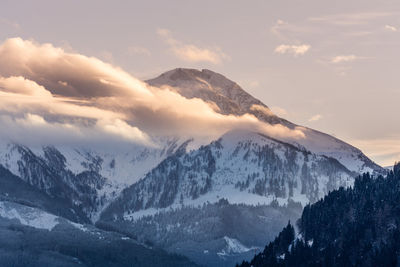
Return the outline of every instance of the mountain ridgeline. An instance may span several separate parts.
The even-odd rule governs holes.
[[[397,163],[386,177],[380,176],[374,177],[369,174],[364,174],[356,179],[353,188],[341,188],[331,192],[321,200],[304,208],[302,215],[298,222],[299,233],[295,235],[294,228],[290,223],[284,228],[275,240],[265,247],[264,251],[256,256],[249,262],[244,262],[238,266],[244,267],[273,266],[397,266],[400,262],[400,163]]]

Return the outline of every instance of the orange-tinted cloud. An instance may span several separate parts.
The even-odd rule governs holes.
[[[210,105],[199,99],[187,99],[167,88],[162,89],[149,86],[117,67],[105,63],[98,59],[64,51],[49,44],[38,44],[32,41],[25,41],[19,38],[6,40],[0,47],[0,114],[8,117],[8,124],[14,123],[16,131],[22,127],[28,127],[39,135],[44,133],[39,128],[45,128],[50,132],[64,131],[70,132],[72,137],[85,139],[87,135],[105,135],[103,139],[111,136],[122,140],[148,145],[155,145],[152,141],[152,136],[178,136],[184,138],[194,137],[199,140],[209,141],[232,129],[240,128],[258,131],[274,136],[282,136],[301,139],[304,135],[299,129],[292,130],[280,125],[271,125],[261,122],[252,115],[246,114],[242,116],[224,115],[215,112]]]

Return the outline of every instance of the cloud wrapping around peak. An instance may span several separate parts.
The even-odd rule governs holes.
[[[223,53],[219,47],[211,48],[201,48],[195,45],[191,44],[185,44],[178,40],[172,37],[172,35],[170,31],[166,29],[158,29],[157,32],[159,36],[163,38],[166,43],[170,46],[170,48],[174,55],[184,61],[191,62],[206,62],[214,64],[219,64],[223,61],[230,58],[224,53]]]
[[[88,57],[75,53],[68,53],[49,44],[39,44],[17,38],[6,40],[0,47],[0,117],[2,125],[6,125],[0,133],[0,137],[7,137],[16,141],[32,142],[79,143],[133,143],[148,146],[156,146],[153,136],[171,136],[185,138],[193,138],[207,142],[217,138],[224,133],[233,129],[246,129],[259,131],[269,135],[293,138],[304,138],[303,132],[298,129],[289,129],[281,125],[271,125],[260,121],[252,115],[246,114],[242,116],[223,115],[214,111],[210,105],[199,99],[188,99],[169,89],[152,87],[137,79],[119,68],[103,62],[99,59]],[[25,138],[27,131],[30,138]]]
[[[298,56],[303,55],[307,52],[308,52],[311,47],[311,46],[307,44],[297,45],[287,45],[283,44],[278,46],[277,46],[274,51],[275,53],[282,54],[291,54],[295,56],[296,57]]]

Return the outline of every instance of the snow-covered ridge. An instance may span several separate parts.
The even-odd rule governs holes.
[[[40,210],[38,209],[9,202],[5,201],[0,201],[0,217],[17,220],[21,224],[29,226],[40,229],[52,230],[57,224],[58,226],[58,221],[59,217]]]
[[[308,150],[316,154],[334,158],[351,171],[360,174],[365,172],[376,173],[382,173],[384,172],[383,168],[373,162],[357,148],[347,143],[327,134],[308,128],[300,127],[301,131],[305,134],[305,138],[296,140],[282,139],[287,142],[295,145],[302,149]]]
[[[49,213],[37,208],[27,206],[12,202],[4,201],[0,201],[0,217],[12,220],[17,220],[21,225],[29,226],[34,228],[47,230],[52,231],[55,227],[61,223],[68,224],[82,231],[87,232],[88,230],[84,225],[72,222],[63,218]]]
[[[92,221],[96,221],[102,211],[111,201],[115,199],[124,188],[134,183],[142,177],[164,159],[175,152],[181,143],[178,138],[157,138],[159,147],[153,148],[137,145],[133,145],[123,150],[108,150],[100,147],[95,149],[82,147],[77,148],[62,146],[29,147],[13,143],[8,143],[3,140],[0,144],[0,164],[12,173],[31,185],[51,196],[61,196],[82,209]]]
[[[197,206],[207,203],[215,203],[224,197],[231,203],[254,205],[260,204],[267,205],[276,200],[281,206],[287,204],[291,201],[299,202],[303,205],[317,200],[332,190],[342,186],[352,186],[356,174],[350,171],[336,160],[325,156],[321,156],[287,143],[257,133],[240,130],[229,132],[211,144],[183,154],[171,156],[161,163],[137,183],[124,190],[119,198],[108,207],[103,215],[131,219],[138,218],[136,212],[147,214],[169,207],[176,208],[183,204]]]
[[[258,105],[263,107],[269,111],[268,107],[259,100],[253,97],[245,91],[236,83],[228,79],[222,75],[206,69],[200,71],[195,69],[187,69],[179,68],[161,74],[159,77],[146,81],[149,85],[161,87],[166,86],[174,90],[186,98],[200,98],[209,103],[218,106],[217,110],[223,114],[228,114],[241,115],[249,111],[253,105]],[[273,116],[272,112],[269,113]]]
[[[226,247],[216,254],[222,257],[229,256],[233,254],[237,254],[247,252],[251,250],[258,250],[262,248],[254,247],[249,248],[243,245],[239,240],[233,238],[227,237],[229,236],[224,236],[223,238],[226,243]]]
[[[5,201],[0,201],[0,218],[12,220],[25,226],[51,231],[59,225],[72,227],[82,232],[88,233],[96,236],[100,239],[103,239],[102,235],[102,231],[92,225],[75,223],[68,220],[62,217],[56,216],[50,213],[44,211],[38,208],[24,205],[13,202]],[[121,236],[121,239],[126,240],[131,238]]]

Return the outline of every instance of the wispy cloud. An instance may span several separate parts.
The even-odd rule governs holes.
[[[360,13],[355,13],[335,14],[308,18],[308,21],[313,22],[322,23],[326,23],[330,24],[343,26],[360,25],[366,24],[373,20],[386,17],[392,16],[395,14],[391,12],[358,12]]]
[[[372,35],[375,32],[369,31],[350,31],[352,32],[348,32],[344,33],[344,35],[352,37],[363,37]]]
[[[289,24],[289,23],[280,19],[278,19],[274,25],[270,28],[271,33],[275,34],[273,35],[281,36],[281,30],[287,28],[287,27]]]
[[[297,24],[290,23],[281,19],[278,19],[275,23],[270,29],[270,32],[274,35],[281,39],[290,40],[294,38],[294,37],[298,35],[302,35],[312,33],[316,33],[320,31],[320,30],[315,27],[311,25]]]
[[[384,26],[385,30],[387,30],[393,32],[397,32],[398,29],[394,26],[390,25],[386,25]]]
[[[340,63],[349,62],[355,61],[355,60],[359,58],[355,55],[340,55],[333,57],[330,62],[336,64]]]
[[[114,61],[114,57],[112,53],[112,52],[105,50],[104,50],[99,53],[99,58],[100,58],[105,61],[109,63],[113,63]]]
[[[6,25],[7,26],[13,29],[14,30],[20,30],[21,28],[20,24],[14,21],[12,21],[8,19],[4,18],[0,18],[0,24]]]
[[[136,54],[150,56],[151,54],[150,50],[148,48],[140,46],[131,46],[129,47],[128,48],[128,52],[130,55],[134,55]]]
[[[308,119],[310,120],[307,121],[311,122],[320,121],[318,120],[322,119],[323,116],[319,114],[317,114],[315,115]]]
[[[162,37],[166,43],[170,46],[170,48],[175,55],[182,60],[189,62],[208,62],[214,64],[219,64],[223,61],[230,58],[218,47],[210,48],[202,48],[192,44],[186,44],[174,38],[169,30],[165,29],[158,29],[157,31],[158,35]]]
[[[274,51],[275,53],[282,54],[291,54],[295,56],[296,57],[302,55],[303,55],[307,52],[308,52],[311,47],[311,46],[307,44],[297,45],[289,45],[283,44],[278,46],[277,46]]]

